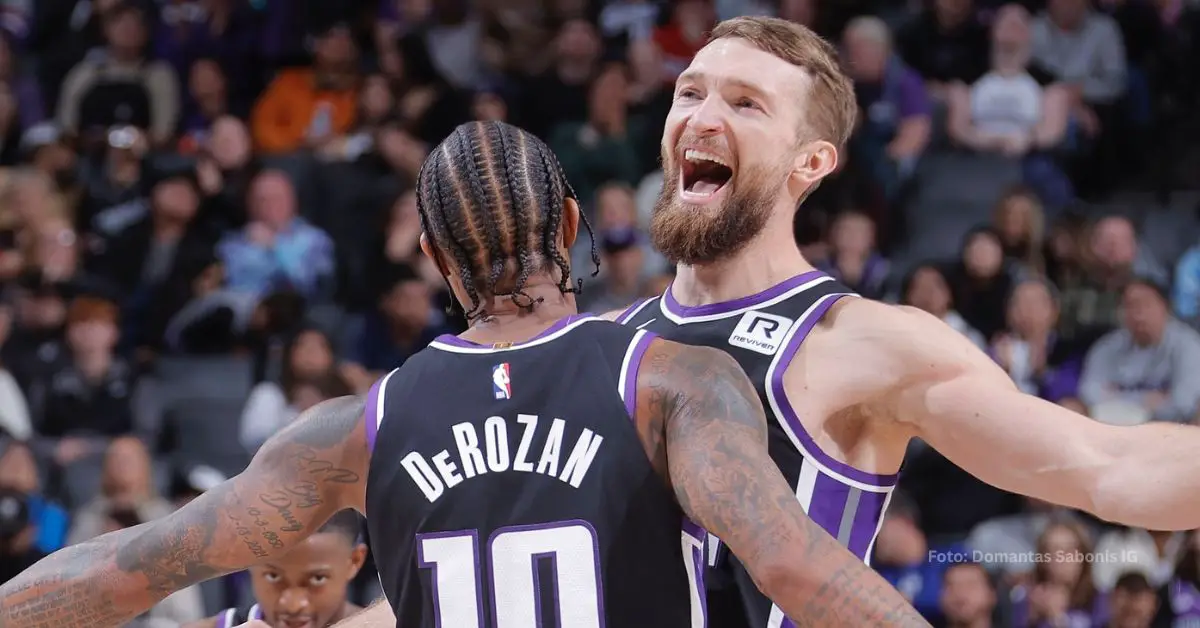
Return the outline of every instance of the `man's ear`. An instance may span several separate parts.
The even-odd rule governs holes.
[[[419,241],[420,247],[424,255],[434,262],[440,274],[444,277],[449,277],[449,272],[447,267],[436,250],[434,250],[425,232],[422,232]]]
[[[836,148],[829,142],[822,140],[807,143],[796,157],[791,175],[793,179],[800,182],[806,190],[817,184],[827,176],[836,170],[839,156]]]
[[[576,241],[578,235],[578,231],[580,220],[580,208],[578,202],[572,198],[567,198],[564,202],[562,225],[560,229],[561,233],[561,242],[564,248],[569,251]]]

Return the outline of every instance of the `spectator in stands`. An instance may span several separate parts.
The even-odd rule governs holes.
[[[216,119],[207,134],[196,163],[196,178],[207,205],[211,206],[211,218],[225,228],[241,227],[246,221],[245,203],[251,183],[258,174],[259,165],[254,155],[249,129],[243,121],[235,117],[226,115]]]
[[[1045,227],[1045,215],[1041,204],[1035,193],[1025,187],[1018,187],[1008,191],[997,201],[993,213],[992,225],[1002,242],[1005,258],[1008,263],[1018,266],[1022,271],[1038,275],[1045,273],[1046,269],[1044,257]]]
[[[1093,567],[1093,580],[1100,591],[1111,591],[1123,573],[1131,571],[1141,574],[1155,586],[1162,586],[1168,582],[1182,554],[1186,551],[1189,540],[1189,534],[1166,531],[1151,531],[1135,528],[1120,528],[1103,533],[1096,546],[1097,553],[1104,556],[1117,558],[1097,562]]]
[[[78,297],[72,303],[66,319],[68,358],[58,365],[55,373],[44,384],[44,397],[41,403],[41,418],[37,425],[37,433],[45,439],[44,446],[55,462],[66,474],[71,503],[81,503],[92,493],[99,478],[75,463],[92,461],[104,452],[112,438],[133,433],[134,425],[130,400],[135,374],[129,364],[113,353],[118,339],[119,320],[117,307],[113,303],[93,297]]]
[[[648,40],[652,37],[661,7],[656,3],[644,0],[621,0],[607,3],[599,13],[598,20],[602,34],[607,37],[618,37],[623,36],[632,42]]]
[[[914,173],[918,159],[923,154],[931,138],[931,106],[921,77],[893,53],[891,36],[886,24],[877,17],[859,17],[850,22],[843,37],[851,76],[854,80],[857,100],[862,112],[859,125],[851,144],[851,151],[856,160],[860,160],[882,186],[888,198],[895,198],[904,182]]]
[[[321,147],[319,154],[322,158],[331,161],[339,161],[354,162],[373,149],[376,136],[395,115],[396,101],[387,78],[381,74],[374,74],[366,77],[363,82],[359,97],[359,106],[355,127],[352,132]]]
[[[202,3],[173,3],[162,5],[158,12],[158,22],[154,38],[155,57],[169,62],[180,77],[194,73],[198,60],[207,59],[221,75],[223,84],[226,71],[233,74],[230,96],[241,100],[261,87],[261,76],[258,71],[263,60],[260,53],[262,49],[260,21],[250,3],[231,0],[207,0]]]
[[[147,167],[143,160],[150,149],[144,134],[133,126],[117,126],[110,129],[104,138],[104,146],[99,157],[85,162],[84,183],[85,189],[74,222],[82,231],[104,230],[93,223],[95,217],[111,209],[121,213],[144,211]]]
[[[1106,334],[1088,352],[1082,373],[1080,396],[1096,417],[1098,405],[1113,402],[1133,406],[1121,412],[1144,412],[1144,418],[1189,423],[1195,415],[1200,398],[1200,334],[1171,315],[1165,288],[1150,279],[1138,278],[1129,282],[1122,292],[1122,328]]]
[[[1169,581],[1159,589],[1158,598],[1159,602],[1155,626],[1163,626],[1182,627],[1192,625],[1200,620],[1200,531],[1193,531],[1187,535],[1187,542],[1183,552],[1179,556]]]
[[[955,142],[974,151],[995,153],[1022,159],[1024,178],[1050,205],[1062,207],[1074,199],[1070,182],[1049,153],[1059,148],[1066,134],[1070,112],[1069,92],[1064,86],[1052,83],[1037,69],[1031,67],[1030,16],[1020,5],[1007,5],[998,12],[992,30],[991,59],[987,73],[968,84],[957,84],[948,90],[948,133]]]
[[[1123,286],[1135,275],[1147,277],[1157,284],[1166,284],[1166,273],[1145,248],[1140,246],[1134,225],[1127,217],[1112,215],[1098,218],[1083,241],[1087,243],[1078,257],[1081,272],[1057,278],[1061,294],[1062,316],[1059,332],[1068,340],[1087,344],[1120,324],[1118,313]]]
[[[35,271],[22,276],[18,284],[16,300],[16,318],[13,337],[3,346],[4,361],[8,369],[34,406],[32,416],[38,416],[37,407],[38,399],[29,396],[34,391],[33,386],[53,374],[55,368],[62,360],[66,350],[63,344],[63,325],[66,315],[65,286],[47,280]]]
[[[986,340],[979,331],[969,325],[965,320],[954,308],[954,300],[945,275],[938,264],[926,264],[915,267],[904,280],[901,290],[901,303],[919,308],[935,316],[966,337],[974,344],[981,349],[986,347]]]
[[[966,546],[983,557],[982,566],[1006,584],[1013,584],[1023,580],[1032,573],[1036,560],[1037,543],[1047,526],[1063,513],[1065,509],[1031,498],[1026,497],[1022,511],[1016,514],[991,519],[983,522],[972,529],[966,540]]]
[[[597,71],[602,49],[601,41],[593,25],[584,20],[572,20],[563,24],[554,40],[553,51],[554,64],[548,71],[532,78],[523,86],[517,121],[522,127],[543,138],[549,137],[550,130],[562,123],[585,120],[588,114],[592,80]]]
[[[40,88],[34,78],[22,72],[20,65],[15,57],[11,38],[0,36],[0,84],[6,85],[12,96],[20,130],[25,130],[43,121],[47,115]]]
[[[1200,245],[1194,245],[1187,250],[1177,263],[1175,270],[1171,301],[1175,314],[1180,318],[1190,323],[1200,322]]]
[[[985,339],[991,339],[1005,327],[1006,304],[1014,284],[1013,272],[1005,266],[1003,248],[998,233],[987,227],[979,227],[972,230],[965,236],[959,260],[951,266],[947,274],[947,281],[954,295],[954,303],[966,322],[981,333]]]
[[[424,348],[434,338],[450,331],[442,314],[432,308],[432,296],[430,286],[409,266],[396,266],[389,287],[383,293],[377,309],[366,314],[360,325],[351,329],[348,335],[349,354],[340,369],[344,379],[356,392],[363,393],[383,374],[402,365],[408,357]]]
[[[33,451],[26,443],[0,436],[0,490],[22,502],[29,516],[13,517],[18,521],[23,519],[25,526],[9,526],[8,531],[8,542],[2,553],[21,561],[29,559],[33,561],[64,546],[69,524],[69,514],[63,507],[46,495]],[[12,577],[15,573],[0,574],[4,581]]]
[[[508,100],[503,90],[495,86],[488,86],[476,90],[473,97],[471,113],[475,120],[486,121],[509,121],[509,109]]]
[[[985,73],[988,66],[987,30],[978,20],[973,0],[937,0],[899,34],[897,45],[898,51],[908,64],[924,78],[930,94],[936,99],[944,99],[948,88],[955,83],[972,84]]]
[[[255,146],[263,153],[283,153],[306,149],[319,149],[326,144],[337,140],[353,128],[357,115],[358,51],[349,29],[345,24],[338,23],[327,26],[317,34],[314,42],[312,67],[289,69],[277,74],[255,105],[251,124]]]
[[[1158,600],[1155,589],[1144,576],[1138,573],[1125,573],[1118,579],[1115,587],[1109,597],[1109,619],[1104,628],[1150,628],[1158,610]]]
[[[949,561],[936,559],[937,555],[946,552],[963,552],[964,548],[959,545],[931,547],[920,527],[917,507],[906,495],[893,495],[879,531],[872,563],[882,576],[908,599],[922,615],[932,620],[937,619],[940,614],[939,603],[943,573],[949,565]]]
[[[711,0],[682,0],[671,4],[671,15],[669,21],[655,30],[653,39],[661,53],[662,67],[662,78],[672,84],[688,65],[697,52],[707,43],[707,34],[716,23],[717,16]]]
[[[1118,173],[1117,151],[1121,145],[1121,114],[1118,102],[1125,92],[1128,78],[1124,45],[1119,29],[1111,17],[1092,10],[1087,0],[1049,0],[1046,12],[1036,18],[1032,27],[1032,58],[1059,82],[1066,84],[1070,95],[1072,117],[1084,135],[1094,143],[1094,149],[1087,152],[1087,169],[1081,172],[1081,193],[1092,194],[1104,191]]]
[[[642,171],[637,159],[638,153],[634,139],[646,133],[642,120],[630,117],[627,109],[629,100],[627,68],[620,64],[612,64],[605,68],[596,78],[591,87],[587,120],[565,122],[552,129],[548,143],[558,157],[564,172],[580,199],[594,198],[597,190],[604,182],[617,181],[633,185],[640,179]]]
[[[632,188],[623,183],[611,183],[603,185],[596,194],[597,224],[597,238],[602,257],[599,276],[595,279],[585,277],[584,292],[578,296],[581,311],[602,312],[625,307],[643,293],[648,267],[657,266],[653,251],[648,247],[644,233],[639,229]],[[588,268],[588,262],[580,261],[574,268]]]
[[[74,544],[89,540],[107,532],[114,513],[122,511],[136,515],[137,519],[144,522],[166,516],[174,510],[171,504],[158,495],[154,487],[150,454],[139,440],[133,437],[120,437],[112,441],[104,456],[99,493],[76,511],[68,536],[67,544]]]
[[[1084,559],[1093,551],[1090,533],[1081,522],[1073,518],[1064,518],[1050,524],[1039,539],[1037,550],[1042,560],[1035,564],[1033,581],[1029,584],[1015,587],[1012,594],[1014,609],[1013,625],[1038,628],[1067,625],[1097,625],[1103,622],[1105,605],[1103,595],[1096,590],[1091,574],[1092,562]]]
[[[972,562],[958,562],[948,565],[944,570],[942,576],[942,588],[939,604],[946,628],[993,628],[993,618],[997,605],[997,596],[994,585],[986,572],[980,564]]]
[[[141,8],[134,2],[121,2],[104,15],[104,31],[107,47],[103,52],[91,54],[70,71],[63,83],[57,117],[59,124],[70,133],[82,135],[87,140],[115,125],[128,125],[147,130],[152,144],[156,146],[166,145],[176,130],[180,113],[180,91],[178,78],[169,65],[146,57],[146,18]]]
[[[1058,308],[1054,288],[1042,278],[1031,278],[1016,284],[1011,293],[1007,308],[1007,329],[992,340],[990,353],[1000,366],[1005,369],[1022,391],[1056,403],[1077,397],[1082,360],[1081,352],[1076,348],[1060,341],[1055,332],[1058,318]]]
[[[42,122],[27,129],[21,139],[21,150],[23,162],[28,164],[32,169],[49,177],[59,192],[73,196],[78,184],[78,162],[76,153],[67,143],[60,128],[54,122]]]
[[[863,297],[882,299],[889,285],[891,270],[890,262],[877,252],[876,245],[876,227],[868,215],[854,210],[845,210],[836,217],[830,230],[830,241],[829,254],[825,262],[815,264],[820,269],[837,278]]]
[[[10,372],[5,369],[0,359],[0,430],[12,437],[25,441],[32,436],[32,423],[25,395]],[[10,288],[4,294],[0,294],[0,348],[8,342],[13,326],[13,292]]]
[[[333,372],[335,363],[333,344],[328,334],[314,327],[308,327],[296,334],[287,345],[284,352],[281,378],[279,382],[265,381],[259,383],[252,389],[242,413],[240,441],[248,451],[254,452],[271,436],[283,427],[291,423],[298,414],[297,409],[289,405],[287,393],[294,389],[296,382],[316,381]]]
[[[181,124],[181,136],[177,149],[184,154],[193,154],[204,146],[210,128],[216,120],[225,115],[232,113],[227,81],[224,71],[213,59],[202,58],[194,61],[190,67],[186,69],[188,96],[185,102],[183,118]]]
[[[227,286],[233,291],[264,296],[274,291],[288,289],[294,290],[307,299],[317,301],[330,295],[334,273],[333,243],[327,234],[297,215],[297,201],[292,183],[281,171],[268,170],[258,175],[251,187],[248,203],[249,223],[239,231],[225,236],[218,245],[217,251],[225,270]]]

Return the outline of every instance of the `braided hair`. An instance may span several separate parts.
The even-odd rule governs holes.
[[[471,302],[464,315],[469,319],[489,316],[482,304],[488,296],[507,296],[520,308],[531,308],[538,302],[523,291],[531,273],[558,270],[561,276],[558,287],[563,294],[581,292],[582,280],[572,287],[570,265],[559,250],[557,243],[566,199],[577,199],[556,157],[544,143],[530,133],[503,122],[479,121],[460,125],[429,154],[418,176],[417,199],[422,228],[432,247],[453,258],[462,283]],[[599,259],[593,237],[590,255],[598,273]],[[592,235],[591,223],[580,213],[586,230]]]

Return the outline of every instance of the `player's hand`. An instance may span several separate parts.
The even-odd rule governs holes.
[[[1022,134],[1011,134],[1002,137],[1000,145],[1000,149],[1003,154],[1010,157],[1019,157],[1025,155],[1031,147],[1032,141],[1029,136]]]

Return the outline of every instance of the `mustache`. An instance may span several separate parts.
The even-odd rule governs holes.
[[[661,157],[664,162],[678,154],[680,147],[684,146],[714,153],[721,155],[728,154],[732,155],[732,152],[725,143],[717,139],[711,138],[704,138],[693,135],[681,135],[671,147],[663,146],[661,151],[662,153]]]

